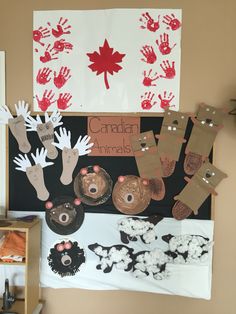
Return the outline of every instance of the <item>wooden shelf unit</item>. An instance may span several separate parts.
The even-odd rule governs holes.
[[[20,314],[32,314],[39,303],[39,269],[40,255],[41,233],[41,223],[40,219],[36,218],[33,221],[29,222],[20,221],[16,220],[6,220],[12,224],[6,227],[0,227],[0,232],[16,231],[20,232],[24,232],[26,235],[25,261],[21,262],[15,262],[11,263],[7,262],[0,262],[0,268],[2,265],[6,265],[9,267],[13,267],[19,265],[23,265],[24,269],[25,276],[24,289],[24,299],[18,300],[15,301],[10,310],[10,311],[14,311]],[[3,284],[6,278],[2,278],[2,284]],[[1,308],[2,306],[2,299],[1,302]]]

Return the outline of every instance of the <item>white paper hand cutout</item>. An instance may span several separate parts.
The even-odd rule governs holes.
[[[38,115],[37,114],[36,118],[31,117],[33,116],[28,116],[25,121],[26,121],[25,126],[27,127],[27,131],[37,131],[37,127],[38,125],[43,123],[40,116]]]
[[[70,149],[71,147],[71,132],[69,131],[67,132],[66,128],[59,127],[60,136],[56,131],[54,133],[58,141],[58,143],[51,143],[55,146],[61,150],[65,147]]]
[[[13,118],[13,117],[10,111],[9,112],[9,108],[5,105],[1,106],[0,107],[0,124],[8,124],[8,120],[11,118]]]
[[[15,107],[17,115],[18,116],[22,115],[25,121],[26,119],[30,114],[30,111],[28,111],[28,105],[29,107],[28,103],[24,102],[26,101],[20,101],[20,99],[16,105],[15,103]]]
[[[61,114],[60,113],[57,109],[54,109],[54,110],[51,115],[50,118],[47,112],[45,112],[45,123],[48,123],[46,122],[51,121],[54,127],[55,128],[63,124],[63,122],[60,122],[62,118]]]
[[[90,136],[86,135],[82,138],[82,136],[79,137],[76,144],[75,145],[73,149],[78,149],[79,153],[79,156],[82,156],[90,153],[92,151],[88,148],[90,148],[95,144],[93,143],[89,143],[89,142],[91,138]]]
[[[32,157],[35,163],[35,165],[40,164],[42,168],[46,168],[45,167],[55,164],[52,162],[46,162],[46,160],[47,150],[45,148],[41,148],[41,150],[39,153],[39,148],[36,149],[36,154],[31,153],[31,157]]]
[[[27,154],[24,154],[24,156],[21,154],[17,155],[20,157],[15,157],[12,161],[20,167],[16,167],[15,169],[25,172],[26,172],[26,168],[31,167],[31,163],[29,159],[28,158]]]

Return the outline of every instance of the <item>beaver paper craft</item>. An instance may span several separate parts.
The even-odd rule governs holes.
[[[161,129],[160,134],[155,136],[158,140],[158,152],[160,156],[160,160],[162,165],[163,177],[168,177],[174,173],[176,163],[179,159],[180,154],[182,146],[182,144],[186,142],[184,138],[187,124],[189,117],[185,114],[167,109],[164,114],[164,117]]]
[[[179,195],[175,196],[174,199],[177,200],[172,209],[172,214],[177,220],[181,220],[188,217],[193,211],[196,216],[198,213],[198,209],[207,198],[211,194],[217,195],[215,188],[222,180],[228,176],[209,162],[205,162],[197,172],[192,178],[185,177],[185,179],[188,183],[184,188]]]
[[[150,180],[150,188],[152,192],[151,198],[156,200],[160,200],[164,198],[165,194],[165,186],[162,178],[163,174],[160,158],[160,156],[158,152],[156,143],[153,131],[146,131],[148,132],[143,132],[139,134],[131,136],[130,142],[135,158],[139,173],[140,177],[144,179]]]
[[[189,175],[193,175],[200,168],[202,164],[208,157],[210,153],[217,134],[219,130],[223,128],[223,120],[225,113],[223,109],[219,109],[205,104],[200,104],[198,112],[196,118],[194,117],[191,118],[194,124],[192,130],[191,134],[186,147],[185,153],[186,155],[184,163],[184,169],[185,173]]]

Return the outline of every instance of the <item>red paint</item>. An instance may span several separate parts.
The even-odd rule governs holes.
[[[120,71],[122,69],[121,65],[116,64],[122,62],[122,60],[125,55],[126,54],[121,54],[117,51],[113,52],[114,49],[110,47],[106,38],[102,47],[99,47],[99,49],[100,55],[96,50],[92,53],[86,53],[89,58],[89,60],[93,63],[88,66],[93,72],[97,71],[97,76],[104,72],[104,80],[106,88],[108,89],[110,88],[108,83],[107,74],[108,73],[112,75],[115,71],[116,72]]]
[[[41,43],[41,39],[45,38],[50,36],[50,32],[47,28],[43,28],[41,25],[38,29],[33,31],[33,40],[43,46],[45,45],[42,41]]]
[[[167,24],[169,28],[174,31],[175,30],[179,29],[181,26],[181,22],[176,18],[174,14],[170,14],[172,15],[165,15],[163,18],[163,23]]]
[[[145,92],[144,96],[141,96],[141,99],[143,99],[141,103],[141,105],[142,109],[146,110],[150,110],[157,102],[155,100],[152,104],[153,96],[154,98],[154,93],[149,92]]]
[[[43,85],[47,84],[51,79],[50,77],[49,79],[49,76],[52,71],[53,70],[51,70],[47,67],[48,68],[44,67],[43,69],[39,69],[36,79],[37,83]]]
[[[157,72],[156,71],[153,75],[151,74],[152,70],[151,68],[148,73],[145,70],[143,73],[144,77],[143,81],[143,85],[148,87],[151,86],[155,86],[157,85],[152,83],[159,78],[158,77]]]
[[[143,61],[147,63],[152,64],[155,62],[156,62],[157,58],[152,46],[145,45],[145,47],[144,45],[140,51],[143,55],[145,57],[140,60]]]
[[[61,39],[59,40],[54,42],[53,49],[58,52],[61,52],[66,51],[64,52],[69,53],[69,51],[73,49],[73,45],[70,43],[65,41],[65,39]]]
[[[160,107],[165,110],[169,108],[170,107],[174,107],[174,105],[170,105],[170,103],[173,99],[175,97],[171,91],[167,97],[167,92],[165,91],[164,90],[163,99],[160,93],[158,96],[158,98],[161,100]]]
[[[56,27],[56,29],[53,28],[52,31],[53,36],[57,38],[65,34],[69,34],[71,33],[69,29],[71,28],[71,25],[67,25],[66,27],[66,23],[68,22],[68,19],[63,19],[63,17],[61,17]]]
[[[57,74],[55,70],[54,73],[54,82],[55,86],[59,89],[64,86],[67,81],[71,78],[70,71],[70,69],[65,66],[66,67],[61,67],[61,68],[58,74]]]
[[[142,14],[142,18],[140,18],[140,22],[141,22],[145,25],[140,26],[141,29],[147,29],[152,32],[156,32],[159,29],[160,25],[159,26],[160,15],[158,15],[158,20],[156,21],[155,22],[153,18],[152,18],[148,12]]]
[[[49,44],[46,49],[43,56],[40,56],[40,60],[43,64],[44,63],[54,60],[58,59],[58,57],[52,57],[57,54],[58,54],[58,51],[51,53],[53,49],[52,47],[50,50],[50,46],[52,45]]]
[[[48,90],[45,90],[43,96],[41,100],[39,98],[37,94],[36,97],[38,104],[39,108],[43,111],[46,111],[50,105],[54,103],[56,100],[53,101],[53,98],[55,94],[54,95],[51,89],[48,93]]]
[[[161,78],[172,79],[174,78],[176,74],[175,67],[175,62],[173,61],[171,66],[168,60],[165,61],[163,61],[161,65],[160,63],[160,66],[165,74],[164,76],[162,75],[160,75]]]
[[[72,96],[70,93],[61,93],[60,92],[59,97],[57,101],[57,105],[58,109],[64,110],[68,108],[72,105],[72,103],[68,104],[69,101],[71,100]]]
[[[157,39],[156,42],[157,43],[160,53],[161,51],[161,54],[165,55],[170,54],[171,50],[177,45],[175,44],[171,47],[170,48],[169,41],[169,35],[165,33],[162,35],[160,35],[160,43]]]

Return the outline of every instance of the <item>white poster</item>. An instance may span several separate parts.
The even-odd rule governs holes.
[[[34,11],[33,40],[33,59],[34,111],[41,111],[51,110],[57,108],[64,111],[79,112],[130,112],[149,113],[162,112],[169,107],[174,110],[179,110],[180,67],[181,49],[181,35],[182,21],[181,10],[177,9],[111,9],[107,10],[71,11]]]

